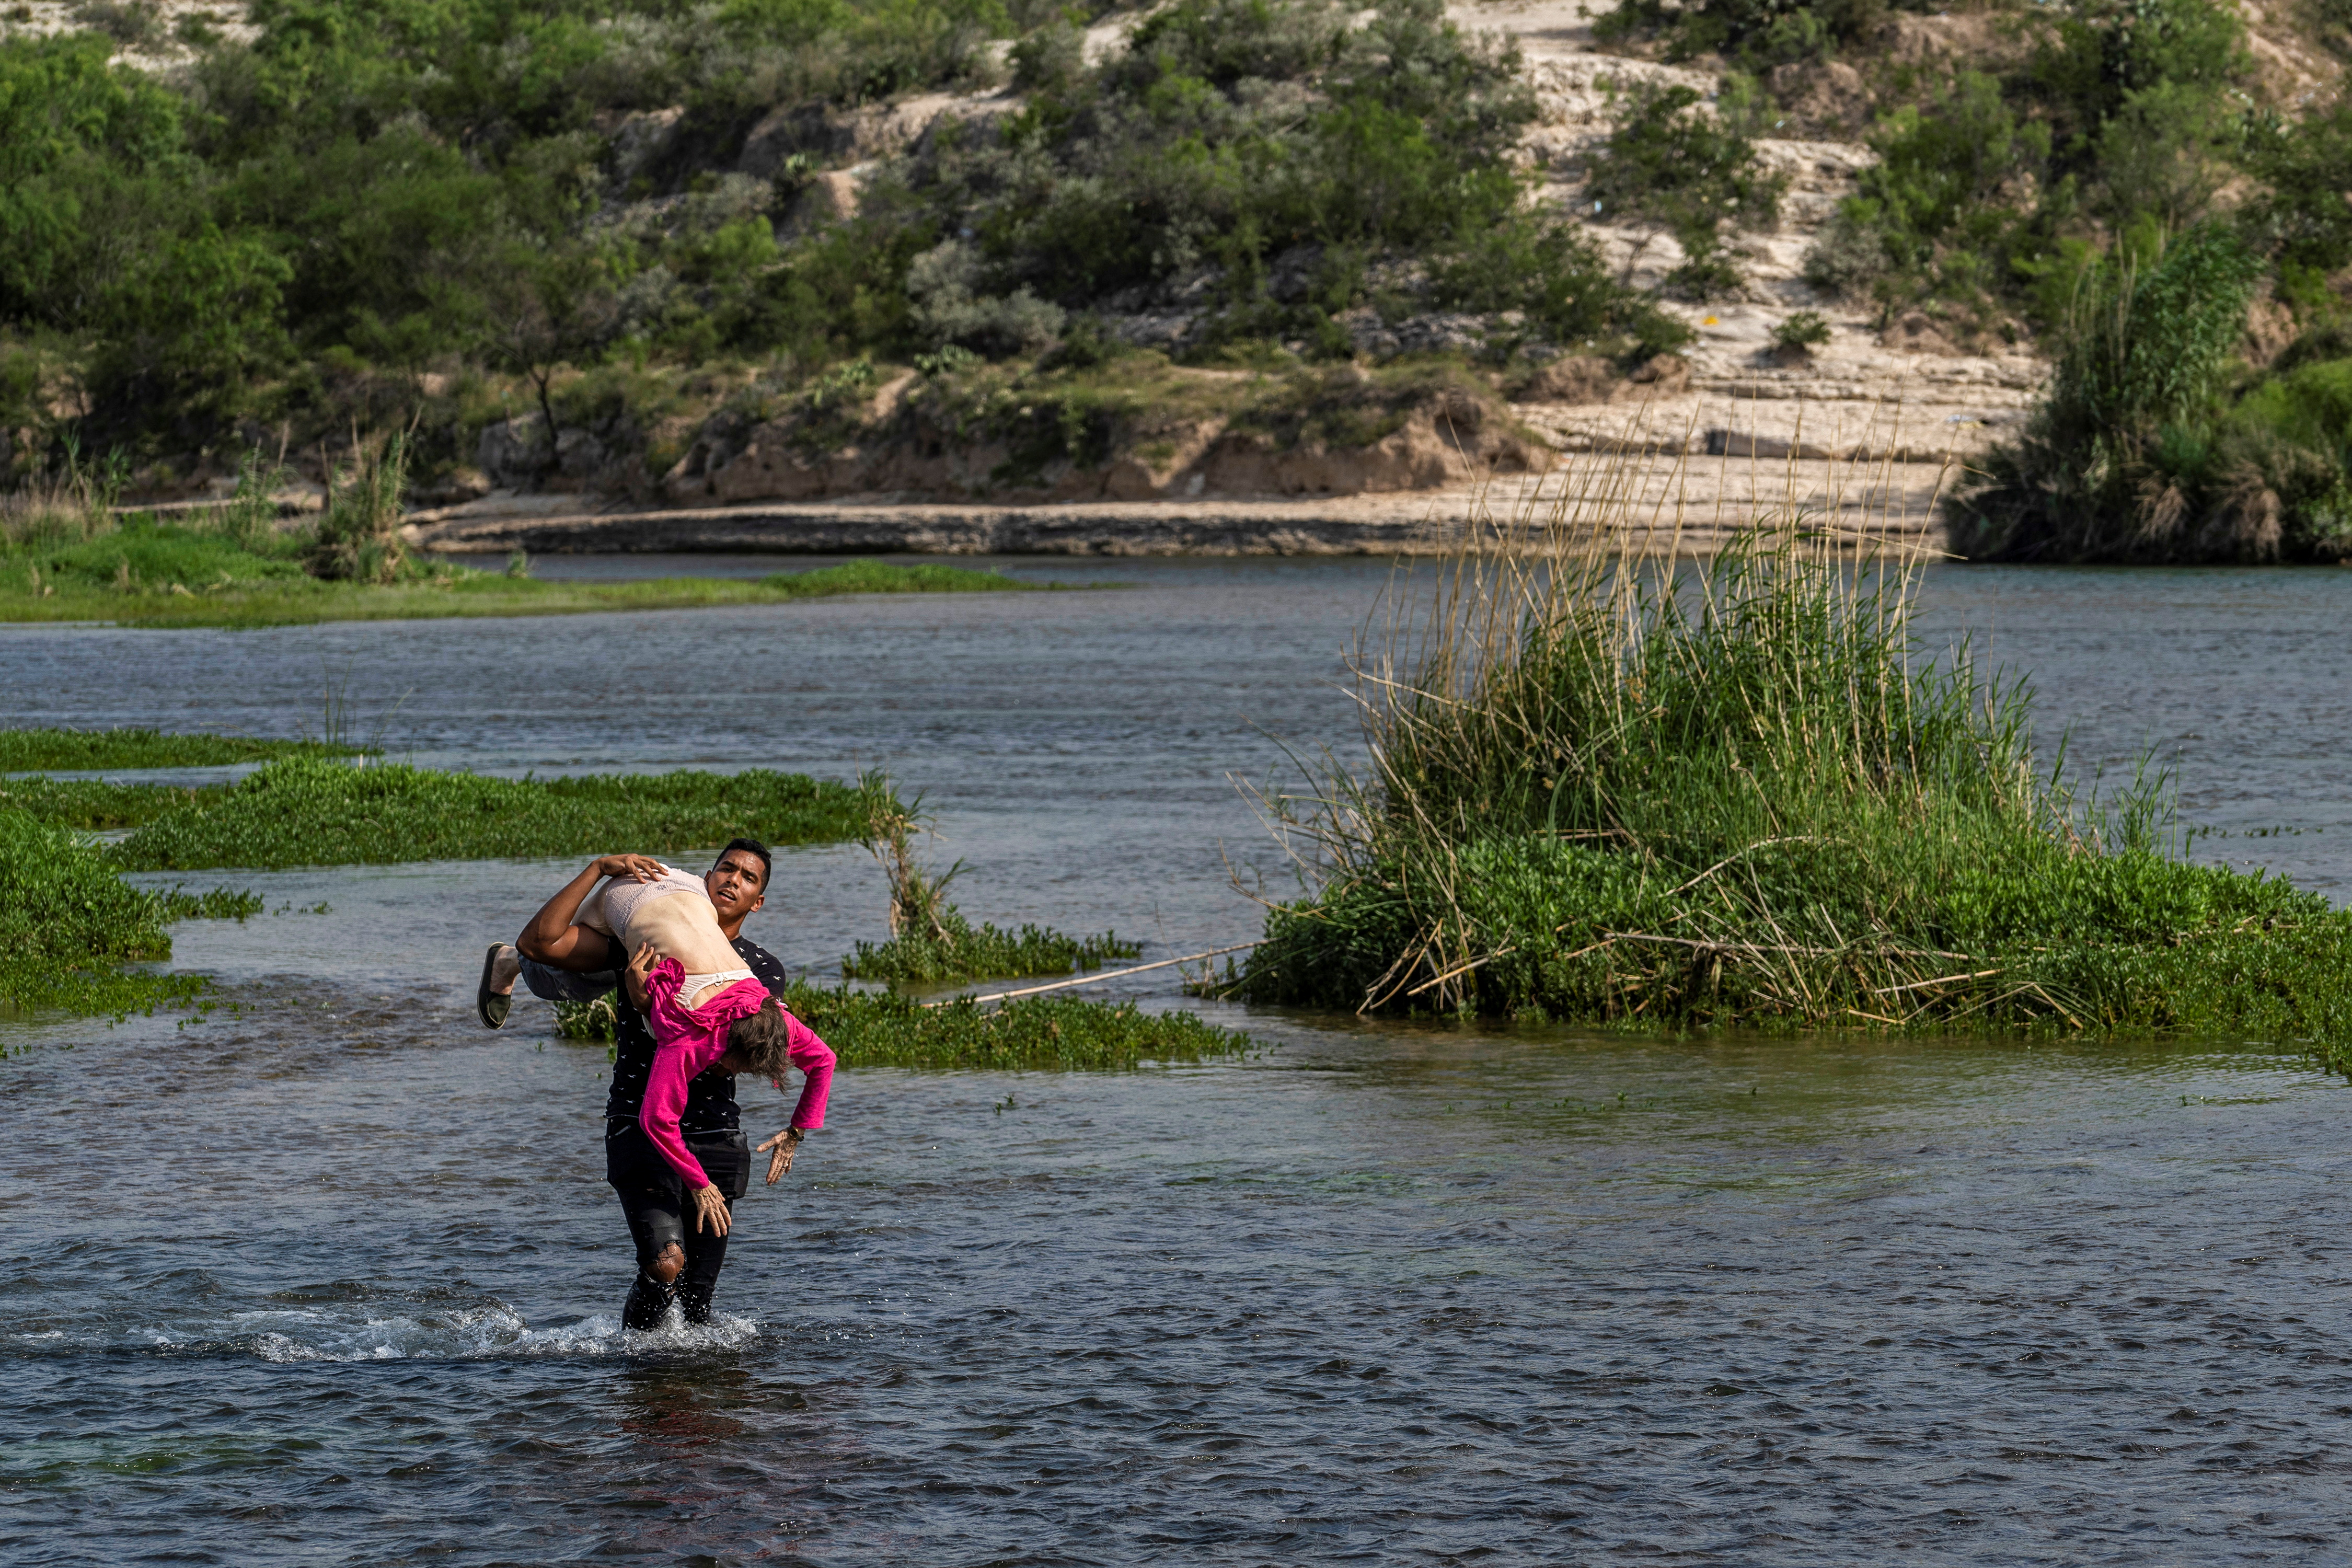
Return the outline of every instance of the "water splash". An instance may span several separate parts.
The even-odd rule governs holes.
[[[54,1328],[6,1336],[28,1353],[105,1351],[184,1356],[250,1356],[272,1364],[413,1360],[441,1361],[632,1357],[739,1350],[758,1342],[761,1330],[756,1320],[720,1313],[707,1325],[687,1325],[675,1310],[662,1327],[641,1332],[624,1329],[613,1315],[588,1315],[574,1321],[535,1327],[501,1301],[445,1310],[358,1314],[317,1307],[243,1310],[217,1319],[166,1326]]]

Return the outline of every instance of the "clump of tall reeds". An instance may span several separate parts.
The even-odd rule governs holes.
[[[888,927],[892,939],[919,938],[945,942],[950,935],[946,918],[954,909],[945,899],[946,888],[966,868],[961,859],[942,873],[932,873],[922,865],[914,849],[917,838],[931,832],[932,822],[922,811],[921,795],[902,802],[884,779],[884,787],[870,794],[870,815],[859,840],[884,872],[889,889]]]
[[[128,475],[127,462],[115,454],[101,461],[86,461],[77,443],[67,443],[64,468],[40,477],[0,496],[0,546],[12,551],[80,543],[115,529],[114,506]]]
[[[915,851],[917,839],[934,831],[930,818],[922,812],[920,795],[905,803],[878,773],[867,781],[872,810],[861,842],[883,869],[889,889],[889,940],[881,943],[860,942],[841,965],[844,977],[895,983],[945,983],[982,977],[1028,977],[1096,969],[1108,960],[1137,956],[1141,949],[1110,932],[1080,939],[1030,923],[1009,932],[984,922],[975,928],[946,897],[947,887],[966,869],[961,859],[943,873],[929,872]]]
[[[390,584],[400,581],[408,562],[399,532],[406,461],[405,435],[396,433],[381,441],[361,439],[355,433],[348,466],[341,471],[328,465],[326,503],[303,563],[311,575],[331,581]]]
[[[1622,553],[1623,516],[1604,476],[1494,552],[1468,552],[1445,564],[1433,591],[1401,583],[1386,622],[1353,659],[1370,763],[1328,769],[1303,792],[1265,797],[1320,888],[1269,912],[1265,940],[1229,984],[1241,996],[1375,1009],[1430,1008],[1654,1024],[1907,1026],[1972,1020],[2069,1027],[2192,1026],[2352,1037],[2352,920],[2281,881],[2182,862],[2162,779],[2143,779],[2111,801],[2078,797],[2031,754],[2028,691],[1980,679],[1961,648],[1930,659],[1911,629],[1916,572],[1893,552],[1779,510],[1696,564]]]

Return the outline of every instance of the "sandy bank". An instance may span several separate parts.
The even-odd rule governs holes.
[[[1479,488],[1328,498],[1204,497],[1197,500],[1008,505],[973,502],[904,504],[887,497],[668,510],[578,510],[575,497],[496,498],[418,517],[403,531],[418,548],[454,553],[711,552],[1158,555],[1339,555],[1434,553],[1455,548],[1473,535],[1495,539],[1571,504],[1588,513],[1598,504],[1620,520],[1615,530],[1627,550],[1707,552],[1761,510],[1792,500],[1830,525],[1923,549],[1941,548],[1931,503],[1958,468],[1927,462],[1842,462],[1758,457],[1570,458],[1543,476],[1507,476]]]

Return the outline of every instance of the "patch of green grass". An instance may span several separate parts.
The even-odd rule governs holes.
[[[779,1000],[825,1040],[845,1068],[882,1067],[975,1070],[1129,1070],[1149,1063],[1198,1062],[1238,1057],[1256,1047],[1248,1036],[1207,1024],[1190,1013],[1149,1014],[1131,1003],[1108,1004],[1055,997],[1016,1000],[991,1009],[962,1000],[931,1008],[891,994],[793,984]],[[559,1030],[565,1037],[588,1041],[612,1038],[614,1017],[610,998],[559,1010]]]
[[[0,564],[0,581],[17,578],[29,595],[37,579],[64,593],[75,587],[100,589],[126,595],[211,592],[244,584],[301,584],[307,576],[299,559],[257,552],[222,531],[133,516],[118,527],[85,538],[47,544],[28,543],[11,550]]]
[[[1050,929],[1024,923],[1017,932],[1007,932],[985,922],[975,929],[950,906],[940,918],[943,931],[910,931],[878,944],[860,942],[841,967],[845,978],[899,983],[960,982],[983,976],[1013,978],[1064,974],[1099,968],[1106,961],[1138,956],[1141,948],[1109,932],[1080,939]]]
[[[187,581],[121,572],[102,582],[46,569],[24,552],[0,552],[0,622],[100,621],[137,626],[240,628],[337,621],[547,615],[786,603],[841,594],[1033,590],[1052,585],[1026,584],[990,572],[930,563],[904,566],[869,560],[750,581],[685,577],[624,583],[551,583],[498,574],[445,571],[442,574],[389,584],[325,581],[301,574]]]
[[[117,865],[134,870],[373,864],[445,858],[530,858],[622,851],[654,853],[716,847],[740,835],[779,846],[856,838],[869,819],[875,782],[846,784],[761,769],[723,775],[703,772],[512,780],[394,765],[360,767],[325,759],[294,758],[269,763],[227,789],[190,801],[138,828],[113,851]]]
[[[212,988],[204,976],[138,973],[125,966],[171,956],[167,921],[185,918],[240,918],[259,911],[260,899],[224,889],[202,895],[142,891],[124,883],[103,853],[75,833],[37,820],[25,812],[0,805],[0,1005],[23,1010],[56,1008],[84,1015],[121,1015],[201,997]]]
[[[205,734],[173,734],[148,729],[81,730],[40,728],[0,730],[0,773],[37,771],[82,771],[219,766],[297,754],[327,754],[340,750],[317,742],[273,740]]]

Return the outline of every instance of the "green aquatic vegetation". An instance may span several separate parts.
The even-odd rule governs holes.
[[[950,905],[944,909],[935,927],[906,931],[881,943],[857,942],[854,953],[843,961],[842,974],[847,978],[894,983],[946,983],[982,977],[1022,977],[1067,974],[1078,970],[1093,971],[1108,961],[1138,956],[1141,948],[1109,932],[1080,939],[1029,923],[1009,932],[985,922],[975,928]]]
[[[312,757],[269,763],[233,786],[193,800],[143,825],[113,849],[116,864],[133,870],[388,863],[442,858],[532,858],[622,851],[655,853],[715,847],[740,835],[781,846],[856,838],[866,826],[879,784],[870,779],[846,784],[761,769],[722,775],[698,771],[515,780],[395,765],[361,766]]]
[[[2029,751],[2030,692],[1980,681],[1964,654],[1928,660],[1910,632],[1915,576],[1892,562],[1857,563],[1794,527],[1758,532],[1713,562],[1662,569],[1573,552],[1579,538],[1563,526],[1558,564],[1465,558],[1360,666],[1371,765],[1367,776],[1338,772],[1271,805],[1320,855],[1321,887],[1269,913],[1265,941],[1220,989],[1253,999],[1390,1010],[1438,1009],[1653,1027],[1999,1026],[2089,1031],[2192,1030],[2352,1050],[2352,916],[2279,879],[2183,861],[2164,780],[2141,778],[2112,798],[2077,797]]]
[[[297,754],[327,753],[339,750],[319,742],[259,739],[237,736],[169,733],[144,728],[94,730],[32,728],[0,730],[0,773],[85,771],[220,766]]]
[[[222,889],[200,895],[138,890],[121,880],[110,861],[83,837],[0,804],[0,1009],[59,1009],[84,1015],[120,1015],[203,996],[212,988],[203,976],[145,973],[128,966],[170,957],[168,921],[190,918],[241,918],[259,911],[262,900],[250,894]]]
[[[753,580],[679,577],[622,583],[556,583],[443,565],[399,581],[321,581],[289,563],[252,556],[202,530],[159,524],[129,527],[61,550],[0,549],[0,622],[107,621],[131,626],[250,627],[335,621],[544,615],[787,603],[847,594],[1025,591],[1059,586],[1025,583],[992,572],[926,563],[905,566],[869,559]]]
[[[106,831],[137,827],[175,808],[225,794],[226,785],[191,787],[148,784],[122,784],[93,780],[62,780],[26,777],[0,779],[0,807],[20,810],[50,826],[92,831]]]
[[[1062,584],[1035,584],[1006,577],[1000,573],[928,563],[900,565],[870,559],[860,559],[831,566],[773,575],[760,580],[760,586],[792,598],[859,593],[928,593],[988,591],[1025,591],[1045,587],[1060,588]]]
[[[617,1029],[617,992],[608,991],[603,995],[586,1002],[558,1001],[551,1004],[559,1037],[568,1040],[582,1042],[611,1041],[615,1037]]]
[[[1165,1064],[1234,1058],[1254,1048],[1249,1037],[1206,1023],[1190,1013],[1150,1014],[1132,1003],[1104,1003],[1061,997],[1022,998],[990,1008],[962,1000],[930,1008],[888,993],[802,986],[789,987],[782,1001],[833,1047],[844,1066],[962,1069],[1125,1070],[1151,1062]]]
[[[310,583],[299,559],[259,553],[224,532],[189,524],[135,518],[91,536],[47,544],[28,542],[0,555],[0,585],[12,578],[26,597],[42,599],[82,590],[131,597],[214,593],[233,587],[271,584],[282,590]]]
[[[988,1009],[965,999],[930,1007],[889,993],[818,987],[797,982],[785,989],[779,1001],[825,1040],[845,1068],[882,1067],[971,1070],[1129,1070],[1146,1065],[1206,1061],[1238,1057],[1256,1048],[1250,1037],[1204,1022],[1191,1013],[1150,1014],[1131,1003],[1103,1003],[1060,997],[1019,999]],[[558,1029],[563,1037],[585,1041],[612,1039],[615,1016],[611,994],[593,1003],[558,1006]]]

